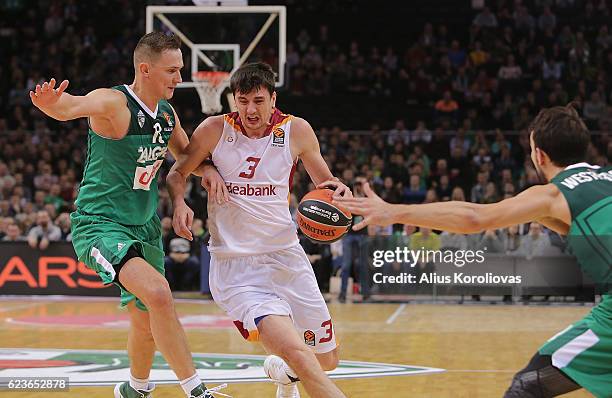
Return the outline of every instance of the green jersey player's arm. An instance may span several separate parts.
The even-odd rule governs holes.
[[[50,83],[45,83],[41,86],[37,86],[35,92],[30,92],[32,103],[48,116],[60,121],[72,120],[83,117],[94,118],[110,124],[104,131],[104,135],[110,138],[119,138],[125,134],[130,120],[130,112],[126,106],[127,100],[123,94],[116,90],[103,88],[94,90],[84,96],[73,96],[64,91],[69,83],[65,81],[55,90],[55,80],[51,79]]]
[[[168,144],[168,148],[175,159],[178,159],[181,154],[184,153],[189,143],[189,139],[186,132],[182,127],[179,117],[173,107],[172,107],[174,115],[175,125]],[[206,168],[215,168],[213,164],[205,159],[192,173],[200,177],[204,175]]]
[[[347,207],[349,211],[359,214],[364,215],[364,221],[355,226],[359,229],[369,224],[380,225],[388,225],[394,223],[399,223],[465,234],[476,233],[488,229],[495,229],[535,221],[540,221],[547,227],[562,234],[567,234],[571,220],[571,215],[568,204],[557,187],[552,184],[533,186],[514,197],[492,204],[478,204],[458,201],[444,202],[416,205],[397,205],[386,203],[375,194],[367,184],[365,188],[367,198],[335,199],[336,202]]]
[[[176,160],[169,173],[166,180],[172,202],[176,203],[184,200],[184,195],[186,188],[186,178],[195,171],[205,160],[209,158],[220,137],[223,126],[223,116],[213,116],[206,119],[197,127],[188,143],[183,150],[177,150],[176,155],[173,151]]]

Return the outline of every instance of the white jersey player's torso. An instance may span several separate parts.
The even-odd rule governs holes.
[[[220,205],[213,200],[208,201],[209,224],[211,237],[208,249],[216,255],[229,256],[242,256],[272,252],[290,247],[298,243],[295,225],[292,220],[289,209],[289,197],[290,181],[294,168],[289,142],[291,135],[292,116],[276,111],[272,119],[273,126],[270,134],[258,139],[250,139],[243,134],[235,113],[225,115],[222,134],[212,154],[212,159],[218,171],[225,182],[231,197],[230,202]]]

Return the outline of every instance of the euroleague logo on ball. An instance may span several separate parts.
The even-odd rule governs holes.
[[[316,243],[331,243],[340,239],[347,233],[352,223],[352,216],[350,212],[342,207],[332,203],[332,196],[334,191],[330,189],[317,189],[310,192],[304,196],[298,206],[297,220],[300,229],[305,236],[310,240]]]

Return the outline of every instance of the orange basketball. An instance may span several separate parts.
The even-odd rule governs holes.
[[[310,192],[304,196],[299,204],[297,218],[300,230],[312,241],[316,243],[331,243],[341,238],[346,234],[352,223],[352,216],[350,212],[340,206],[332,204],[332,196],[334,191],[330,189],[317,189]]]

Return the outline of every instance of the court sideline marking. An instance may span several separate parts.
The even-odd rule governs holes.
[[[391,316],[386,320],[386,324],[389,325],[393,323],[406,307],[406,306],[405,302],[404,304],[401,304]]]

